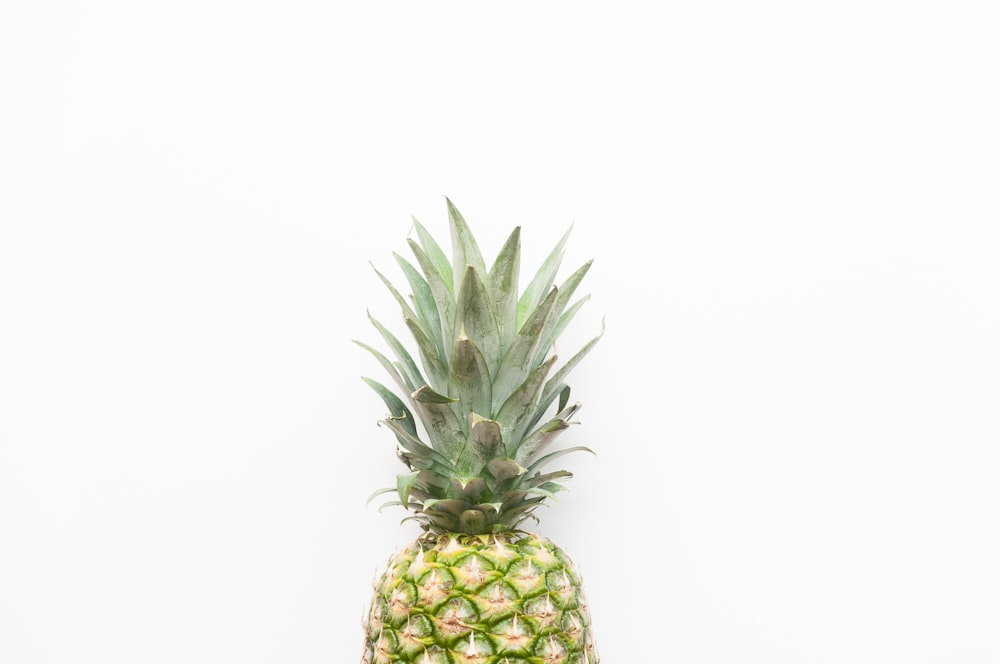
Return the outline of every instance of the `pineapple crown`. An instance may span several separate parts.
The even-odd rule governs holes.
[[[600,334],[556,369],[555,341],[589,296],[570,301],[590,266],[590,260],[557,287],[554,283],[569,232],[559,241],[519,297],[520,227],[514,229],[489,270],[465,220],[450,200],[446,200],[451,232],[452,258],[448,258],[433,237],[414,219],[417,240],[407,240],[419,269],[398,254],[393,254],[413,292],[407,299],[380,271],[375,270],[401,308],[403,319],[414,340],[420,364],[393,333],[369,314],[369,319],[393,353],[395,362],[368,344],[355,341],[374,356],[397,385],[399,394],[370,378],[362,378],[382,399],[390,412],[381,422],[396,435],[398,457],[409,470],[396,476],[396,485],[375,492],[369,499],[392,492],[399,496],[382,506],[399,505],[415,513],[403,520],[417,520],[428,533],[488,534],[511,530],[532,514],[536,508],[565,487],[560,483],[572,475],[566,470],[542,472],[543,466],[566,453],[590,450],[582,445],[541,454],[570,423],[580,404],[569,404],[570,390],[564,379],[599,340]]]

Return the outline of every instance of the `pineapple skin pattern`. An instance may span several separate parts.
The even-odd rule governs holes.
[[[392,557],[376,586],[373,600],[365,622],[365,649],[361,664],[387,664],[391,662],[410,662],[417,664],[598,664],[590,618],[580,579],[570,558],[552,542],[536,535],[521,534],[484,536],[441,536],[433,543],[419,540]]]
[[[571,404],[566,376],[599,340],[604,330],[559,366],[554,343],[588,297],[572,298],[590,265],[589,261],[558,285],[554,284],[568,234],[564,235],[523,290],[519,289],[520,228],[515,228],[489,269],[466,221],[446,198],[453,253],[450,260],[427,230],[414,219],[417,239],[408,241],[418,265],[394,255],[413,292],[405,298],[381,272],[376,272],[399,305],[421,364],[388,328],[368,315],[395,359],[364,343],[356,342],[372,354],[394,382],[396,391],[368,377],[363,378],[390,410],[380,422],[396,436],[398,458],[406,467],[393,486],[374,492],[368,501],[388,493],[396,497],[383,505],[407,508],[425,533],[389,560],[381,577],[376,580],[371,605],[365,616],[362,664],[599,664],[581,579],[569,557],[551,541],[521,529],[520,523],[535,518],[534,511],[562,489],[570,471],[541,469],[566,454],[590,449],[580,446],[548,451],[551,442],[570,426],[580,404]]]

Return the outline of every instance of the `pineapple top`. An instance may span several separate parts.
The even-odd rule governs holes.
[[[355,342],[373,354],[399,388],[397,392],[370,378],[363,379],[379,394],[390,412],[381,422],[396,435],[399,457],[409,470],[396,476],[396,486],[376,491],[371,497],[396,492],[399,498],[384,505],[403,505],[429,533],[485,534],[512,530],[548,498],[564,488],[560,482],[572,476],[565,470],[542,472],[542,468],[560,455],[588,449],[580,446],[543,453],[549,445],[569,424],[580,404],[570,404],[566,376],[598,341],[600,334],[557,368],[554,342],[588,297],[571,300],[591,263],[587,262],[557,287],[554,283],[568,234],[563,236],[519,296],[520,228],[515,228],[489,269],[468,226],[451,201],[447,200],[452,249],[451,260],[421,224],[414,219],[417,240],[408,240],[417,265],[394,253],[413,294],[405,298],[382,273],[375,271],[397,301],[416,348],[420,364],[394,334],[369,315],[370,320],[392,352],[395,362],[365,343]]]

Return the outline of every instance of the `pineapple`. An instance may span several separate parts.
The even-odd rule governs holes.
[[[414,219],[417,240],[408,240],[417,265],[394,255],[413,293],[408,299],[376,270],[398,304],[415,344],[419,365],[405,345],[379,321],[369,317],[395,359],[362,342],[356,342],[375,357],[395,383],[396,391],[370,378],[364,378],[384,402],[390,413],[380,422],[396,436],[398,457],[406,467],[392,486],[371,495],[396,494],[386,505],[403,506],[424,531],[416,541],[391,558],[376,585],[373,599],[364,621],[365,641],[362,664],[398,662],[430,664],[598,664],[589,615],[579,576],[568,556],[551,541],[519,528],[544,502],[563,489],[569,471],[548,469],[549,463],[570,452],[590,451],[582,446],[546,451],[555,438],[568,427],[580,404],[570,404],[566,376],[598,341],[600,334],[558,367],[554,342],[587,298],[570,301],[591,264],[584,264],[558,287],[553,286],[567,236],[563,237],[519,296],[520,230],[515,227],[489,270],[468,225],[451,201],[447,200],[453,256],[450,260],[423,226]]]

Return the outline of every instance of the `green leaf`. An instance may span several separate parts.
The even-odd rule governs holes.
[[[435,299],[428,283],[418,271],[411,264],[398,254],[394,253],[393,255],[411,286],[414,301],[421,325],[435,343],[442,356],[445,352],[440,316]]]
[[[379,351],[363,342],[354,339],[355,344],[363,348],[372,354],[386,371],[395,381],[404,394],[409,394],[412,389],[407,383],[402,374],[394,364]]]
[[[430,460],[440,472],[449,472],[452,466],[451,462],[444,456],[436,450],[426,445],[397,420],[388,418],[380,421],[396,433],[402,447],[420,458]]]
[[[396,356],[405,369],[400,372],[404,378],[408,378],[407,383],[411,390],[416,386],[426,382],[423,377],[419,369],[407,350],[393,333],[389,330],[377,320],[369,314],[368,319],[378,331],[382,337],[394,352]]]
[[[427,373],[427,377],[431,385],[440,390],[447,390],[447,378],[448,374],[446,361],[439,353],[434,343],[414,318],[407,318],[405,322],[416,342],[423,366]]]
[[[485,482],[482,478],[476,477],[470,478],[451,478],[453,492],[457,494],[469,503],[474,503],[481,502],[483,497],[487,494],[488,490]]]
[[[528,471],[515,461],[505,457],[498,457],[493,459],[487,464],[486,468],[494,478],[498,484],[499,484],[513,477],[521,476]]]
[[[585,451],[594,454],[593,450],[584,446],[574,446],[576,447],[567,448],[550,453],[535,460],[527,470],[528,474],[536,471],[553,460],[562,456],[579,451]]]
[[[400,422],[402,427],[413,437],[417,437],[416,423],[411,412],[397,395],[380,383],[372,379],[362,376],[362,380],[366,382],[382,399],[388,408],[392,419]]]
[[[465,424],[473,413],[490,416],[492,405],[492,384],[487,366],[482,354],[473,342],[466,338],[460,337],[456,342],[450,365],[450,393],[458,396],[461,406],[461,419]]]
[[[569,386],[565,384],[561,384],[547,394],[540,400],[537,408],[526,429],[528,431],[532,431],[538,424],[553,401],[559,396],[559,403],[556,412],[558,413],[565,409],[568,402],[571,390]]]
[[[544,401],[550,393],[562,388],[562,382],[566,375],[583,359],[602,337],[604,333],[604,326],[602,321],[602,332],[592,339],[557,371],[547,383],[541,400]]]
[[[488,287],[495,310],[496,320],[500,331],[501,347],[508,348],[513,340],[518,328],[517,319],[518,284],[520,264],[520,227],[516,227],[508,238],[490,270],[488,278]]]
[[[376,497],[390,493],[393,493],[397,491],[397,487],[386,487],[378,490],[372,493],[368,498],[365,503],[366,506],[370,504]]]
[[[422,271],[433,296],[433,299],[438,310],[441,329],[442,348],[450,348],[454,340],[453,332],[455,317],[455,298],[450,281],[446,284],[444,277],[421,247],[411,239],[407,241]]]
[[[458,468],[459,472],[478,474],[486,463],[503,452],[503,440],[499,424],[495,421],[472,414],[469,438],[471,444],[474,458],[478,462],[475,467],[465,468]]]
[[[448,404],[455,403],[457,400],[451,397],[439,393],[435,391],[428,385],[424,385],[413,393],[412,397],[418,402],[426,404]]]
[[[460,339],[464,334],[481,351],[491,375],[496,375],[500,362],[499,332],[490,297],[479,273],[471,266],[466,270],[456,303],[454,339]]]
[[[416,218],[413,218],[413,223],[418,235],[419,242],[430,261],[444,282],[451,289],[452,295],[454,292],[452,267],[449,259],[432,236],[420,223]]]
[[[528,487],[534,488],[537,487],[549,487],[554,484],[559,487],[556,491],[564,490],[565,487],[559,484],[555,484],[552,480],[563,479],[569,479],[573,476],[571,472],[566,470],[560,470],[544,474],[537,474],[531,477],[525,484]],[[527,490],[530,494],[530,489]]]
[[[552,308],[551,314],[547,317],[545,325],[539,335],[540,341],[536,350],[534,360],[536,364],[542,361],[556,340],[568,320],[563,320],[562,315],[573,295],[593,262],[589,261],[568,278],[565,282],[558,287],[558,295],[555,303]]]
[[[432,499],[424,502],[424,510],[430,512],[430,511],[453,515],[457,517],[463,512],[467,504],[465,500],[451,499],[436,500]]]
[[[467,266],[473,266],[483,278],[487,273],[485,263],[477,243],[468,225],[451,200],[446,198],[451,231],[453,258],[453,267],[455,280],[464,276]],[[456,282],[454,292],[458,293],[461,285]]]
[[[548,336],[548,341],[543,345],[546,349],[551,348],[582,306],[590,299],[590,295],[586,295],[574,303],[558,317],[558,321]],[[538,354],[535,361],[540,361],[544,356],[544,354]]]
[[[528,489],[527,492],[530,495],[539,496],[548,499],[556,500],[556,493],[567,490],[565,486],[555,483],[547,483],[542,485]]]
[[[388,289],[401,308],[403,317],[406,318],[416,318],[416,315],[403,296],[387,278],[377,269],[372,265],[373,270]]]
[[[501,362],[498,370],[494,373],[493,392],[493,408],[496,412],[536,366],[531,361],[540,339],[540,334],[546,323],[558,296],[557,289],[552,289],[547,297],[535,309],[530,317],[521,327]]]
[[[459,518],[459,522],[460,532],[471,534],[478,534],[488,532],[486,515],[481,510],[465,510]]]
[[[551,288],[563,257],[563,248],[572,228],[571,226],[550,253],[521,296],[518,303],[518,327],[522,324],[536,307],[543,297]]]
[[[526,464],[531,457],[550,443],[570,426],[570,420],[581,405],[576,404],[562,411],[555,417],[529,435],[517,449],[515,457],[519,463]]]
[[[418,472],[402,473],[397,475],[397,491],[401,502],[404,506],[408,506],[410,493],[414,486],[420,473]]]
[[[496,420],[500,423],[509,452],[514,452],[520,443],[527,425],[531,417],[545,378],[557,357],[553,356],[533,371],[521,386],[516,389],[499,410]]]
[[[460,457],[467,443],[467,437],[464,433],[452,406],[453,400],[437,393],[426,386],[414,393],[414,408],[428,433],[433,448],[447,458],[450,464],[454,465]]]

